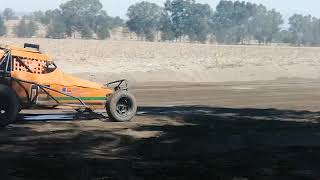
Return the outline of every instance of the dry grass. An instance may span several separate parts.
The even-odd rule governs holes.
[[[294,77],[311,78],[318,77],[320,61],[320,48],[269,47],[247,46],[225,46],[196,44],[158,43],[152,43],[132,41],[113,41],[79,40],[71,39],[65,40],[2,38],[0,43],[21,45],[25,42],[37,43],[41,45],[42,50],[50,54],[65,71],[78,74],[89,72],[94,76],[99,76],[98,80],[103,80],[107,78],[100,76],[108,73],[115,74],[122,74],[126,77],[132,78],[138,81],[157,81],[161,80],[184,81],[222,81],[253,80],[272,79],[282,77]]]

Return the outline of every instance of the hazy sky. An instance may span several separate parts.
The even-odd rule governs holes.
[[[294,12],[306,14],[311,14],[315,16],[320,17],[320,0],[247,0],[256,3],[261,3],[265,5],[270,8],[275,8],[287,17],[293,14]],[[67,0],[0,0],[1,8],[10,7],[22,12],[28,12],[38,10],[43,10],[50,9],[58,7],[60,3]],[[103,4],[109,15],[125,17],[126,10],[128,6],[134,3],[142,1],[143,0],[100,0]],[[214,7],[215,7],[220,0],[199,0],[196,2],[207,3]],[[165,0],[146,0],[152,2],[158,3],[158,4],[162,5]]]

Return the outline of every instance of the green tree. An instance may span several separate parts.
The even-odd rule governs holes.
[[[35,35],[37,30],[38,30],[38,27],[36,23],[32,20],[31,19],[28,23],[25,19],[22,19],[19,24],[15,27],[14,31],[17,37],[24,37],[29,38]]]
[[[62,12],[58,9],[54,9],[56,10],[49,10],[45,11],[44,15],[40,22],[41,23],[45,25],[49,25],[51,21],[53,18],[54,17],[55,17],[56,12],[54,11],[59,11],[60,15],[61,13]]]
[[[185,26],[187,28],[183,31],[185,31],[191,41],[193,42],[195,41],[205,43],[207,40],[211,30],[212,22],[213,11],[210,6],[206,4],[192,3],[191,5],[187,23]]]
[[[252,19],[254,15],[254,5],[250,3],[241,2],[239,1],[235,1],[232,15],[232,24],[233,26],[231,30],[233,30],[234,31],[233,40],[235,43],[239,43],[244,44],[244,40],[249,39],[250,39],[249,29],[249,25],[250,19]]]
[[[257,40],[261,43],[266,43],[271,42],[274,38],[279,32],[281,28],[280,27],[283,23],[282,15],[274,10],[268,10],[265,6],[237,1],[220,1],[217,7],[217,9],[213,17],[214,24],[213,28],[218,42],[227,43],[239,43],[244,44],[245,39],[246,40],[250,41],[252,37]]]
[[[160,28],[159,28],[161,32],[161,40],[166,41],[168,40],[171,41],[175,39],[175,35],[172,22],[170,17],[168,13],[167,12],[163,12],[163,13],[160,20]]]
[[[92,39],[93,37],[93,33],[92,28],[88,25],[83,25],[79,27],[78,28],[78,29],[80,33],[82,39]]]
[[[85,39],[90,39],[94,37],[95,33],[98,39],[105,39],[110,37],[110,29],[115,28],[113,27],[123,26],[124,23],[122,19],[118,17],[113,18],[113,17],[108,16],[106,12],[102,10],[102,5],[99,0],[91,0],[87,1],[81,0],[72,0],[60,6],[60,9],[50,10],[46,11],[44,15],[41,19],[41,23],[48,27],[47,37],[52,38],[63,38],[67,36],[71,36],[76,33],[80,33],[81,37]]]
[[[3,18],[4,16],[5,20],[9,21],[7,20],[13,20],[17,19],[17,16],[16,18],[15,13],[13,9],[9,8],[5,8],[3,12]]]
[[[313,44],[311,45],[320,45],[320,19],[313,17],[312,20],[312,24],[313,40]]]
[[[57,39],[61,39],[65,38],[66,32],[65,34],[66,30],[66,26],[64,22],[58,19],[54,19],[48,26],[47,34],[46,37],[49,38]]]
[[[32,13],[32,15],[33,19],[32,17],[33,20],[41,23],[43,20],[45,16],[44,12],[42,11],[36,11]]]
[[[93,32],[93,30],[95,26],[95,20],[96,18],[100,13],[103,6],[99,0],[72,0],[60,5],[60,6],[65,22],[67,26],[67,33],[70,37],[74,32],[80,32],[83,39],[84,38],[92,38]]]
[[[214,14],[213,18],[214,24],[213,28],[218,42],[227,43],[239,43],[243,44],[245,39],[250,40],[252,34],[249,34],[253,31],[250,28],[250,23],[254,22],[254,18],[257,12],[257,7],[255,4],[242,2],[238,1],[220,1]]]
[[[0,16],[0,36],[2,36],[6,34],[7,30],[7,28],[6,27],[2,16]]]
[[[110,37],[109,26],[110,25],[103,23],[105,24],[102,24],[98,25],[95,32],[98,38],[98,39],[102,40],[106,39]]]
[[[167,0],[165,3],[165,9],[168,14],[169,15],[172,27],[172,30],[177,41],[179,38],[180,42],[183,36],[188,34],[188,29],[190,26],[189,22],[190,22],[189,16],[191,11],[191,4],[196,2],[193,0]]]
[[[260,43],[271,43],[275,37],[280,31],[281,29],[280,27],[283,23],[284,22],[281,14],[277,12],[273,9],[271,10],[267,10],[267,8],[261,5],[257,7],[257,9],[256,13],[251,23],[251,27],[252,33],[255,39]]]
[[[269,19],[268,27],[269,31],[268,42],[272,42],[277,34],[280,32],[281,28],[281,26],[284,22],[282,15],[274,9],[273,9],[269,11],[268,10],[267,19]]]
[[[291,31],[285,30],[280,31],[277,35],[276,38],[276,40],[279,42],[281,42],[289,44],[294,44],[295,40],[294,39],[293,33],[289,32]]]
[[[47,11],[42,19],[42,22],[46,23],[48,28],[46,37],[50,38],[59,39],[65,38],[67,29],[67,26],[63,17],[62,14],[61,10],[57,9],[53,10]]]
[[[190,41],[195,42],[195,41],[200,42],[206,42],[209,34],[211,33],[213,11],[209,5],[197,3],[193,0],[167,0],[165,4],[165,9],[166,11],[162,19],[162,23],[163,39],[170,39],[173,34],[175,38],[181,40],[182,37],[188,37]]]
[[[110,37],[110,32],[109,32],[113,25],[114,26],[113,18],[109,17],[105,11],[101,11],[101,13],[96,17],[95,24],[94,32],[96,33],[98,39],[102,39],[100,40],[106,39]]]
[[[159,30],[161,18],[163,13],[163,9],[156,4],[143,1],[144,2],[134,4],[128,8],[127,15],[129,19],[127,22],[127,25],[130,30],[134,32],[142,39],[144,38],[150,41],[154,41],[155,35],[155,33]]]
[[[44,20],[45,14],[41,11],[36,11],[29,14],[25,15],[24,16],[23,14],[22,19],[28,20],[32,20],[37,22],[42,23],[43,18]]]
[[[314,38],[312,33],[313,25],[312,18],[310,15],[306,16],[304,16],[299,14],[295,14],[289,18],[289,22],[290,26],[289,31],[293,34],[294,44],[299,45],[312,44],[313,38]]]
[[[233,42],[232,37],[231,33],[230,35],[230,30],[233,26],[234,21],[233,20],[233,12],[234,6],[232,1],[220,1],[216,8],[216,10],[213,17],[214,29],[215,35],[218,42],[223,43],[228,43]]]
[[[112,19],[112,23],[111,24],[113,28],[120,27],[124,27],[125,25],[125,24],[124,20],[117,16],[113,18],[111,16],[110,18]]]
[[[294,44],[299,45],[309,45],[313,46],[318,45],[320,44],[320,19],[313,17],[310,15],[305,16],[297,14],[296,14],[289,18],[290,29],[289,27],[289,31],[293,34],[294,38]]]

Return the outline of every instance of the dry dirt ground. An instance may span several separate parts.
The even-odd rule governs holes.
[[[126,78],[135,83],[140,82],[160,81],[183,82],[215,82],[238,81],[273,80],[284,77],[295,78],[320,78],[320,48],[314,48],[265,46],[229,46],[206,44],[176,43],[153,43],[134,41],[108,41],[86,40],[69,39],[65,40],[58,40],[35,38],[29,39],[7,38],[0,38],[0,44],[7,44],[23,46],[23,43],[27,42],[40,44],[42,51],[48,53],[61,69],[68,73],[77,74],[95,81],[105,82],[120,78]]]
[[[23,111],[19,122],[1,130],[0,137],[0,179],[46,179],[59,180],[63,179],[72,180],[90,179],[94,180],[121,179],[141,180],[146,179],[171,179],[175,180],[198,179],[319,179],[320,175],[320,123],[320,80],[292,79],[281,79],[274,81],[238,82],[224,83],[181,83],[137,84],[132,91],[137,97],[139,104],[139,112],[131,123],[119,123],[111,122],[98,115],[82,115],[69,111]]]

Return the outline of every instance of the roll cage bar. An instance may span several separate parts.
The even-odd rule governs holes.
[[[10,76],[11,68],[12,65],[11,62],[12,55],[11,57],[10,51],[4,51],[4,54],[2,58],[1,56],[0,63],[0,78],[4,77],[8,77]],[[2,50],[4,49],[0,49],[1,50]]]
[[[31,97],[28,91],[22,84],[23,83],[30,84],[35,86],[39,89],[40,89],[57,103],[57,105],[62,104],[56,99],[50,95],[49,91],[52,91],[74,99],[78,101],[81,105],[87,109],[90,109],[80,98],[61,92],[51,88],[48,86],[43,85],[28,81],[18,79],[11,77],[11,71],[13,63],[12,61],[12,57],[11,50],[9,49],[0,47],[0,50],[4,50],[4,54],[0,61],[0,78],[6,78],[10,77],[11,80],[16,82],[24,89],[26,94],[28,98],[28,106],[32,106],[34,103],[39,94],[38,90],[37,93],[32,100]],[[17,57],[16,59],[24,66],[25,66],[28,71],[32,73],[31,69],[20,59],[22,58]]]
[[[10,49],[2,48],[0,46],[0,50],[4,50],[4,54],[0,61],[0,78],[6,78],[10,77],[11,80],[17,82],[25,91],[28,98],[28,105],[30,106],[34,103],[36,98],[38,97],[39,93],[37,93],[32,100],[31,97],[27,89],[20,83],[24,83],[33,85],[40,89],[44,92],[57,103],[57,105],[61,104],[59,101],[52,96],[50,94],[48,91],[52,91],[63,95],[74,99],[79,101],[80,104],[84,107],[90,109],[80,98],[58,91],[47,86],[28,81],[18,79],[11,77],[11,69],[13,64],[12,59],[11,51]],[[32,72],[28,66],[18,57],[16,59],[30,72]]]

